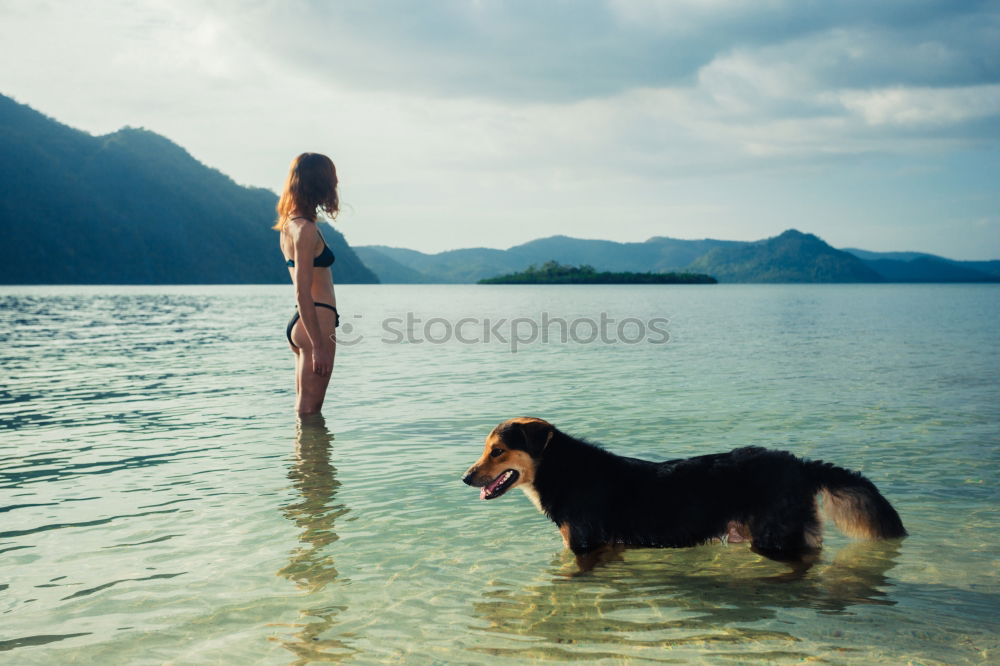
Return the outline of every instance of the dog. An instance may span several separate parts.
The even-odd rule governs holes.
[[[748,541],[754,553],[806,570],[818,556],[822,541],[816,496],[823,495],[825,510],[844,533],[855,538],[892,539],[908,535],[897,512],[869,480],[859,473],[824,462],[801,459],[788,452],[750,446],[722,453],[656,462],[620,456],[565,433],[541,418],[519,417],[498,424],[486,438],[483,454],[466,472],[462,481],[480,489],[481,499],[494,500],[513,488],[521,488],[534,504],[557,525],[565,544],[574,554],[581,573],[624,547],[682,548],[718,540],[733,542]]]

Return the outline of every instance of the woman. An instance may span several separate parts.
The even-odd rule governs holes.
[[[335,330],[339,322],[330,267],[335,259],[318,228],[317,215],[320,210],[335,219],[339,209],[336,168],[327,156],[315,153],[303,153],[293,160],[282,194],[277,205],[277,222],[273,228],[280,231],[280,245],[295,288],[297,308],[286,329],[286,337],[296,356],[296,409],[300,415],[318,413],[321,409],[333,367],[336,344]]]

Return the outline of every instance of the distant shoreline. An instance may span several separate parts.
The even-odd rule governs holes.
[[[572,285],[576,284],[585,285],[589,284],[628,285],[641,285],[645,284],[654,285],[719,284],[717,280],[709,276],[697,274],[676,274],[672,273],[660,274],[637,274],[627,274],[624,279],[609,278],[554,280],[528,280],[504,279],[509,276],[504,276],[479,280],[476,284],[483,285],[514,285],[519,284],[542,285]]]

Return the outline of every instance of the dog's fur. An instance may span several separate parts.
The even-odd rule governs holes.
[[[822,494],[826,511],[846,535],[870,539],[903,537],[907,534],[896,511],[867,478],[856,472],[819,461],[803,460],[787,452],[747,447],[724,453],[655,462],[620,456],[564,433],[540,418],[522,417],[502,422],[487,436],[483,456],[466,471],[463,482],[481,488],[482,499],[493,499],[519,486],[545,515],[557,523],[566,545],[575,553],[580,570],[588,570],[608,552],[623,546],[648,547],[689,547],[713,540],[750,541],[752,550],[766,557],[798,566],[808,566],[818,553],[822,541],[816,496]]]

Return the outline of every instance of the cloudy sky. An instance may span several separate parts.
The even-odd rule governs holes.
[[[430,251],[472,246],[506,247],[550,234],[638,241],[656,235],[691,238],[759,239],[792,227],[818,234],[835,246],[887,250],[922,250],[967,259],[1000,258],[1000,3],[969,0],[160,0],[0,0],[0,91],[72,126],[100,135],[131,124],[165,135],[243,184],[279,189],[291,157],[305,150],[327,152],[338,164],[346,208],[338,225],[353,244],[386,244]]]

